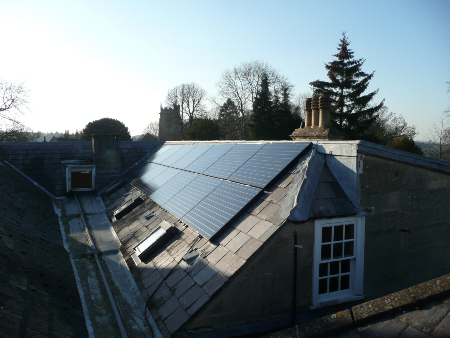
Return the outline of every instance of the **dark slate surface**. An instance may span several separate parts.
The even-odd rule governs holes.
[[[8,143],[0,142],[0,159],[6,160],[38,183],[54,195],[59,196],[65,195],[66,191],[66,180],[64,167],[60,161],[73,160],[92,162],[93,152],[91,142],[44,142],[22,143]],[[151,151],[160,146],[160,142],[130,142],[121,142],[122,156],[121,166],[123,172]],[[110,174],[99,174],[96,181],[97,192],[118,177]]]
[[[336,179],[330,170],[327,164],[325,163],[320,179],[315,192],[315,196],[312,201],[309,213],[309,218],[335,217],[342,216],[353,215],[357,213],[357,210],[349,199]]]
[[[68,253],[64,248],[57,216],[54,212],[52,200],[6,164],[0,162],[0,337],[88,337],[81,303]]]
[[[122,244],[121,250],[134,276],[144,298],[149,303],[149,307],[163,335],[167,337],[179,329],[213,296],[221,289],[245,263],[279,228],[284,220],[279,217],[278,212],[283,199],[289,189],[292,173],[296,166],[296,162],[284,173],[272,183],[269,189],[259,196],[211,242],[204,238],[200,239],[197,233],[129,184],[110,195],[107,191],[102,195],[108,217],[112,218],[115,210],[140,196],[145,202],[112,224]],[[133,248],[154,231],[163,219],[170,222],[179,229],[180,233],[146,261],[135,267],[130,255],[134,253]],[[201,255],[193,265],[189,266],[182,259],[183,255],[197,249],[201,251]]]

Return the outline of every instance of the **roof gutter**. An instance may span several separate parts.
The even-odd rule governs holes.
[[[104,285],[114,313],[120,331],[123,338],[128,338],[128,335],[126,331],[116,303],[105,274],[102,266],[99,260],[98,255],[99,252],[97,248],[89,230],[80,205],[77,197],[75,194],[75,199],[77,203],[78,208],[80,211],[80,216],[89,238],[89,240],[92,246],[95,259],[98,268]]]

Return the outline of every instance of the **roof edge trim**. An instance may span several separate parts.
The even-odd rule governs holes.
[[[308,218],[312,200],[314,197],[316,188],[323,170],[325,163],[325,156],[317,151],[317,150],[313,148],[300,158],[298,166],[295,170],[293,179],[290,185],[290,189],[280,210],[280,216],[295,222],[302,222],[307,220]]]
[[[377,144],[370,142],[362,140],[358,142],[357,147],[358,152],[365,154],[371,155],[396,161],[411,164],[416,166],[428,168],[447,173],[450,173],[450,162],[448,162],[428,157],[421,155],[411,153],[393,148],[388,147]]]

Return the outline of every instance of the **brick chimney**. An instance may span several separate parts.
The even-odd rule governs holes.
[[[345,137],[340,131],[331,126],[331,120],[330,116],[331,110],[331,98],[327,95],[321,95],[320,97],[316,96],[312,98],[307,98],[305,101],[305,127],[296,129],[290,137],[294,140],[303,140],[307,141],[320,140],[341,140]]]

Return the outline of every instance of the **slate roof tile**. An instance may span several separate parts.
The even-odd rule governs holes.
[[[211,263],[209,264],[217,265],[215,264],[223,258],[229,251],[229,250],[224,247],[220,245],[207,256],[207,260]]]
[[[267,241],[279,228],[279,226],[275,224],[272,224],[270,228],[265,231],[265,232],[257,239],[263,243]]]
[[[203,289],[210,298],[220,287],[226,283],[228,279],[223,275],[219,273],[216,273],[203,287]]]
[[[243,259],[246,260],[262,245],[262,242],[254,238],[251,238],[235,253]]]
[[[230,241],[226,246],[229,250],[235,253],[238,250],[248,241],[251,237],[246,234],[242,232],[241,232]]]
[[[224,274],[226,277],[230,277],[233,276],[235,272],[239,270],[245,263],[246,261],[243,259],[239,257],[225,272]]]
[[[173,333],[181,327],[189,318],[189,316],[184,309],[180,307],[167,319],[164,322],[167,328],[170,333]]]
[[[179,298],[196,283],[195,282],[190,276],[187,275],[183,278],[182,278],[180,282],[175,285],[172,289],[176,297]]]
[[[172,295],[171,291],[170,290],[167,286],[165,282],[164,281],[159,284],[159,285],[156,292],[152,295],[151,296],[151,305],[156,308],[158,308],[164,304]]]
[[[230,251],[228,251],[226,255],[217,263],[215,265],[217,269],[221,272],[224,272],[228,270],[234,262],[238,260],[239,257],[235,254]]]
[[[229,227],[228,227],[223,231],[219,234],[215,240],[215,242],[222,245],[223,246],[227,244],[231,239],[239,233],[239,231],[238,231],[231,226]]]
[[[186,272],[181,268],[177,268],[166,280],[166,284],[171,288],[181,281],[185,276],[187,276]]]
[[[193,303],[205,293],[202,288],[199,285],[195,284],[192,287],[179,298],[179,301],[182,307],[185,309],[189,308]]]
[[[195,275],[194,279],[197,283],[197,284],[201,286],[203,285],[213,277],[218,271],[216,267],[212,264],[209,264],[203,268],[199,273]]]
[[[167,300],[162,306],[157,309],[161,319],[164,320],[170,316],[173,313],[180,307],[180,304],[175,296],[173,296]]]
[[[187,267],[185,271],[192,277],[196,276],[196,275],[208,265],[208,261],[207,260],[202,258],[203,257],[199,257],[194,263],[193,265]]]
[[[252,229],[254,225],[258,223],[260,219],[252,215],[250,215],[246,213],[245,213],[239,218],[238,223],[237,223],[232,224],[236,227],[236,229],[242,232],[246,233]]]
[[[187,313],[191,316],[199,309],[210,299],[208,295],[205,293],[199,298],[187,309]]]
[[[260,220],[248,233],[248,235],[254,238],[258,238],[268,229],[272,226],[272,223],[269,222],[264,220]]]

